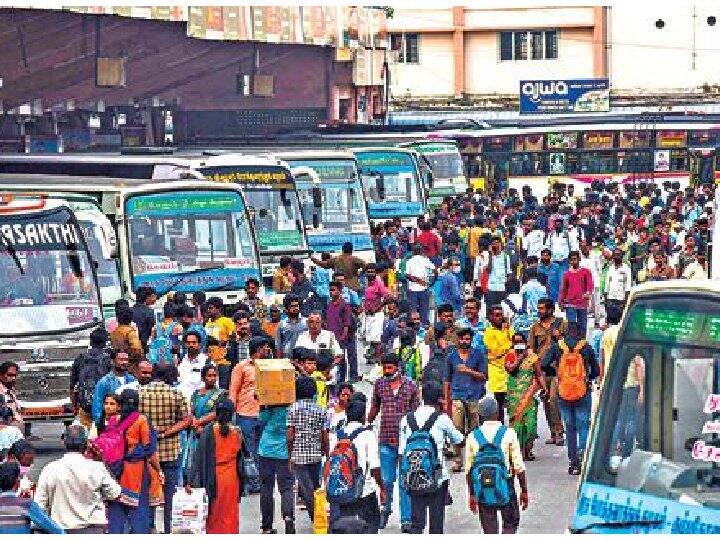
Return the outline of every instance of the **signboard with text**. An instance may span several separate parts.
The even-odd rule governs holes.
[[[610,107],[609,92],[609,79],[567,79],[565,80],[522,80],[519,87],[520,97],[519,101],[521,114],[546,113],[608,112]]]

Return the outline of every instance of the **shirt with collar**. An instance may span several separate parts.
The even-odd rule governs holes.
[[[205,353],[199,353],[193,362],[187,355],[186,355],[178,365],[178,388],[186,400],[190,401],[194,391],[204,387],[204,383],[201,374],[202,369],[207,363],[211,363]]]
[[[107,524],[105,501],[118,499],[122,488],[109,472],[103,463],[85,458],[82,454],[70,451],[57,460],[46,465],[40,474],[35,493],[35,500],[54,522],[70,532],[75,529],[96,526],[103,526]]]
[[[20,412],[19,403],[15,391],[7,387],[2,383],[0,381],[0,394],[4,399],[6,405],[13,413],[13,419],[11,423],[20,429],[24,429],[24,423],[23,418]]]
[[[441,413],[436,420],[430,429],[429,432],[435,442],[436,447],[438,451],[438,460],[442,465],[442,471],[441,482],[448,480],[449,476],[445,460],[443,457],[443,451],[446,441],[453,445],[459,444],[464,440],[464,436],[461,432],[457,430],[449,416],[445,413]],[[420,405],[413,414],[419,428],[422,429],[425,423],[436,410],[435,407],[427,405]],[[413,433],[408,423],[407,415],[401,421],[398,454],[402,455],[410,435]]]

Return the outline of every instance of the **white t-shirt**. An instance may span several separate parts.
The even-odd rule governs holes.
[[[304,347],[317,353],[321,348],[330,350],[333,357],[342,355],[342,351],[334,335],[331,331],[322,329],[314,342],[311,336],[309,330],[307,330],[301,333],[298,338],[295,345],[295,348]]]
[[[606,280],[606,293],[609,300],[624,301],[627,293],[631,290],[631,270],[625,263],[618,267],[613,264],[608,270]]]
[[[356,436],[353,440],[357,453],[358,466],[362,468],[365,472],[365,479],[363,489],[362,497],[366,497],[373,493],[377,492],[378,486],[369,471],[380,467],[379,450],[379,446],[377,438],[372,428],[364,430]],[[357,422],[350,422],[341,429],[345,435],[350,435],[358,429],[366,427]],[[332,444],[331,449],[335,446]]]
[[[194,362],[191,362],[186,355],[178,365],[178,389],[189,402],[195,390],[199,390],[205,386],[201,376],[201,372],[208,360],[207,356],[203,353],[199,353]]]
[[[426,257],[422,255],[413,255],[407,262],[405,271],[406,275],[421,279],[429,283],[435,269],[435,265]],[[428,287],[419,284],[412,281],[408,280],[408,288],[410,291],[419,292],[427,290]]]
[[[527,257],[534,256],[540,258],[541,252],[544,246],[544,233],[537,229],[536,229],[529,232],[523,239],[523,248],[527,253]]]

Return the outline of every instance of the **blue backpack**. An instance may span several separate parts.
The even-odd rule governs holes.
[[[362,427],[347,436],[342,428],[337,433],[337,442],[325,463],[323,474],[323,478],[326,489],[326,495],[329,502],[340,504],[350,504],[361,498],[366,474],[362,467],[358,462],[358,452],[353,440],[362,432],[371,428]]]
[[[474,495],[479,505],[489,507],[503,507],[510,503],[511,477],[507,468],[505,458],[500,444],[507,428],[501,424],[491,444],[487,440],[479,428],[474,429],[473,434],[480,447],[474,457],[470,472]]]
[[[409,413],[406,417],[407,422],[412,432],[407,441],[400,463],[400,477],[404,487],[409,493],[422,494],[433,494],[441,487],[442,465],[440,459],[439,452],[434,439],[430,433],[430,430],[440,415],[440,411],[434,411],[421,429],[419,427],[413,413]]]
[[[151,342],[149,346],[148,359],[152,365],[162,363],[173,363],[173,354],[172,349],[174,345],[177,345],[176,339],[173,335],[173,331],[179,323],[173,322],[164,330],[161,324],[157,324],[155,328],[156,332],[156,336]]]
[[[519,310],[509,298],[503,300],[514,314],[512,322],[512,327],[514,332],[524,335],[527,338],[535,320],[532,316],[527,313],[526,304],[526,297],[523,295],[523,307]]]

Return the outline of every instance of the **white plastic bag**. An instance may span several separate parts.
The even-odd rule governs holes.
[[[171,515],[171,532],[174,534],[204,534],[206,531],[206,523],[208,515],[208,499],[204,488],[193,488],[191,494],[187,493],[184,488],[178,487],[173,497]]]

